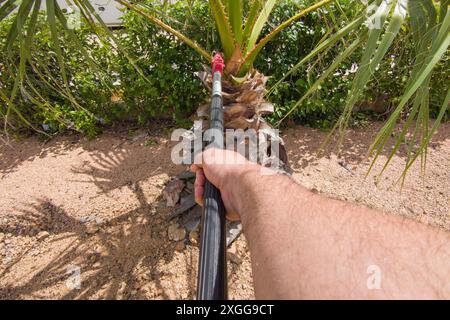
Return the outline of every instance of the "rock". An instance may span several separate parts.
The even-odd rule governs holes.
[[[197,231],[194,230],[189,233],[189,241],[193,244],[197,244],[199,239],[199,235]]]
[[[99,230],[99,226],[94,222],[92,222],[86,225],[86,233],[91,235],[97,233]]]
[[[233,243],[227,250],[228,253],[237,254],[237,250],[236,243]]]
[[[180,194],[183,189],[185,185],[185,184],[182,180],[178,179],[174,179],[169,182],[166,186],[163,191],[163,196],[166,201],[166,206],[169,207],[174,207],[178,202],[180,198]]]
[[[190,194],[188,194],[186,195],[182,197],[181,197],[180,201],[180,205],[184,205],[184,204],[192,202],[191,197],[192,199],[192,195]],[[195,201],[195,196],[194,198],[194,203]]]
[[[227,251],[227,259],[236,264],[240,264],[242,263],[242,259],[239,255],[235,242],[234,244],[230,246],[230,247]]]
[[[188,231],[189,232],[196,230],[199,228],[200,222],[201,221],[200,217],[196,217],[198,218],[194,218],[188,221],[184,224],[185,227]]]
[[[166,207],[166,203],[165,205],[164,201],[157,201],[155,204],[155,208],[159,209],[164,208]]]
[[[126,299],[126,291],[127,285],[125,281],[123,281],[119,284],[116,295],[116,299],[123,300],[121,299]]]
[[[41,241],[48,237],[49,236],[49,232],[45,231],[42,231],[38,233],[37,236],[37,240]]]
[[[186,228],[185,230],[182,226],[181,229],[177,223],[174,224],[171,224],[167,230],[167,234],[170,240],[177,241],[179,241],[185,238],[186,236]]]
[[[178,228],[178,225],[176,224],[173,224],[169,225],[167,232],[168,237],[172,240],[173,238],[173,236]]]
[[[0,243],[2,243],[5,237],[3,233],[0,233]]]
[[[93,214],[85,216],[84,216],[79,219],[80,222],[83,223],[87,223],[95,220],[96,218],[97,217]]]
[[[180,241],[176,244],[175,249],[175,250],[180,252],[184,250],[185,249],[185,245],[184,241]]]
[[[242,226],[240,222],[238,221],[234,221],[229,223],[226,233],[226,236],[227,246],[230,246],[233,242],[240,234],[242,231]]]
[[[181,228],[179,229],[178,229],[174,237],[175,242],[176,241],[184,239],[186,236],[186,232],[185,228]]]
[[[232,263],[236,264],[240,264],[242,263],[242,259],[236,254],[229,252],[227,252],[227,257]]]
[[[179,241],[185,238],[186,234],[186,232],[185,228],[181,227],[181,228],[177,225],[179,224],[173,224],[169,226],[168,231],[168,235],[169,239],[175,241]]]
[[[191,192],[195,191],[194,190],[194,184],[190,181],[189,180],[186,184],[186,189],[190,191]]]
[[[183,172],[177,176],[178,178],[183,180],[187,180],[195,178],[195,173],[191,171],[185,171]]]
[[[144,132],[145,133],[141,133],[136,135],[132,138],[133,143],[134,142],[144,138],[148,137],[148,134]]]
[[[196,205],[195,199],[195,195],[193,194],[187,196],[182,199],[182,203],[180,200],[180,205],[178,208],[171,212],[168,218],[170,220],[180,215],[190,209]]]
[[[96,252],[92,251],[89,254],[88,252],[88,257],[87,257],[90,262],[93,263],[97,262],[97,261],[99,257],[99,256]]]
[[[93,264],[93,268],[97,268],[96,269],[101,267],[101,263],[99,262],[97,262]]]

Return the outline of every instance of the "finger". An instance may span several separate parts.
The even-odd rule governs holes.
[[[199,170],[202,169],[201,166],[200,166],[196,164],[192,164],[190,167],[190,170],[195,173]]]
[[[226,219],[230,221],[240,221],[240,216],[239,214],[235,212],[231,212],[227,211],[226,215]]]
[[[196,179],[194,184],[194,188],[195,200],[199,205],[203,206],[203,201],[204,187],[206,179],[204,173],[202,169],[198,169],[196,172]]]
[[[201,186],[203,187],[205,183],[206,179],[203,169],[200,169],[196,171],[196,179],[194,185],[194,186],[199,187],[197,186]]]

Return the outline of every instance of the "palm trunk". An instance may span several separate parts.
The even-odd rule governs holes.
[[[252,70],[244,79],[237,81],[226,79],[222,82],[225,129],[241,129],[245,131],[252,129],[256,131],[258,138],[258,152],[263,152],[264,156],[258,158],[258,162],[264,166],[283,170],[285,173],[290,172],[287,156],[283,140],[270,124],[264,120],[263,116],[270,114],[274,111],[274,105],[265,100],[265,96],[266,90],[265,86],[268,78],[256,70]],[[209,110],[209,103],[200,106],[197,110],[197,117],[203,121],[203,130],[207,129]],[[196,73],[208,90],[211,90],[212,78],[210,70]],[[278,154],[272,154],[272,148],[275,141],[278,145]],[[248,158],[248,152],[244,155]],[[244,142],[248,145],[248,140]]]

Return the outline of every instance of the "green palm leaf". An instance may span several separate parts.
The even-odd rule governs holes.
[[[415,121],[412,137],[408,145],[408,159],[405,170],[409,169],[412,164],[420,154],[425,168],[427,145],[432,134],[437,128],[443,116],[437,118],[431,130],[429,128],[429,85],[433,70],[446,52],[450,44],[450,35],[448,7],[449,0],[441,2],[439,16],[432,0],[383,0],[371,3],[377,7],[368,24],[375,22],[379,25],[369,30],[367,42],[363,43],[364,51],[341,117],[334,127],[325,144],[329,142],[330,137],[335,131],[339,131],[341,143],[354,107],[361,97],[369,80],[373,78],[374,72],[394,42],[404,24],[409,23],[413,32],[414,41],[418,44],[412,71],[404,92],[397,107],[379,132],[369,151],[369,156],[374,155],[368,174],[372,169],[374,164],[389,140],[400,116],[414,96],[413,102],[407,118],[391,152],[380,173],[382,174],[390,162]],[[345,27],[341,32],[327,39],[290,70],[269,92],[273,91],[285,78],[296,71],[313,57],[347,35]],[[295,108],[301,107],[306,98],[314,92],[330,73],[328,68],[293,107],[288,114],[292,113]],[[341,62],[346,55],[345,50],[330,68]],[[448,101],[446,97],[440,114],[448,108]],[[363,37],[364,27],[360,32],[359,39]],[[415,149],[416,141],[420,147]]]

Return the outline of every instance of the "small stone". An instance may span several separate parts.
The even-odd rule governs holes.
[[[183,172],[177,176],[178,178],[183,180],[187,180],[195,178],[195,173],[191,171],[185,171]]]
[[[99,257],[98,254],[92,253],[94,254],[92,254],[87,258],[89,259],[91,263],[93,263],[97,261]]]
[[[157,201],[155,204],[155,208],[159,209],[163,208],[167,207],[166,206],[165,202],[161,200],[162,201]]]
[[[237,255],[236,254],[228,253],[227,256],[230,261],[235,264],[240,264],[242,263],[242,259]]]
[[[163,196],[166,201],[166,202],[167,207],[174,207],[178,202],[180,198],[180,194],[184,187],[185,187],[185,183],[182,180],[178,179],[174,179],[167,184],[163,191]]]
[[[238,221],[234,221],[229,224],[226,232],[226,236],[227,246],[230,246],[234,241],[240,235],[242,231],[242,224]]]
[[[234,244],[228,249],[227,254],[227,258],[233,263],[237,264],[241,264],[242,263],[242,259],[240,258],[235,244]]]
[[[184,239],[186,236],[186,232],[185,228],[181,228],[179,229],[178,229],[174,237],[174,240],[177,241]]]
[[[117,290],[116,297],[116,298],[120,300],[125,299],[126,299],[126,293],[125,291],[127,287],[127,285],[125,281],[122,281],[119,285]]]
[[[49,232],[45,231],[42,231],[38,233],[37,236],[37,240],[41,241],[48,237],[49,236]]]
[[[178,228],[180,227],[176,224],[173,224],[169,226],[168,231],[168,235],[169,239],[175,241],[179,241],[185,238],[186,234],[186,232],[185,228]]]
[[[86,233],[89,234],[94,234],[98,232],[99,231],[99,227],[95,222],[93,223],[89,223],[86,227]]]
[[[93,264],[93,268],[97,268],[96,269],[101,267],[101,263],[99,262],[97,262]]]
[[[3,233],[0,233],[0,243],[2,243],[5,237]]]
[[[176,244],[175,249],[175,250],[180,252],[184,250],[185,249],[185,245],[184,241],[180,241]]]
[[[176,224],[172,224],[168,226],[167,234],[170,240],[173,240],[174,235],[177,229],[178,229],[178,225]]]
[[[194,230],[189,233],[189,241],[193,244],[197,244],[199,239],[199,235],[197,231],[195,230]]]
[[[200,218],[196,218],[189,221],[185,224],[186,229],[190,232],[190,231],[194,231],[199,229],[200,222]]]
[[[233,243],[228,249],[227,251],[228,253],[237,254],[237,250],[236,243]]]
[[[140,276],[141,281],[150,281],[151,279],[151,275],[147,273],[145,273]]]
[[[193,190],[194,192],[194,184],[190,181],[188,181],[186,185],[186,189],[192,192]]]

